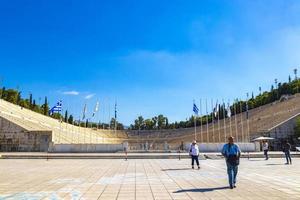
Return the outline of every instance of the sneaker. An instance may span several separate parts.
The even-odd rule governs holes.
[[[194,169],[194,166],[192,166],[192,169]]]
[[[234,186],[230,185],[230,189],[233,189],[233,187]]]
[[[285,165],[289,165],[289,163],[285,163]]]
[[[198,170],[200,170],[200,166],[198,166]]]

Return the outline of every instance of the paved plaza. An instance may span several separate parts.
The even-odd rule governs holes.
[[[261,159],[242,159],[239,172],[237,188],[232,190],[228,188],[227,178],[224,160],[201,160],[201,170],[194,170],[190,169],[190,160],[186,159],[182,160],[170,159],[147,159],[131,160],[125,161],[121,159],[55,159],[47,161],[43,159],[0,159],[0,200],[13,199],[49,199],[53,200],[60,199],[151,199],[262,199],[300,199],[300,175],[299,171],[300,163],[300,159],[294,159],[293,165],[284,165],[284,160],[279,158],[275,158],[268,161]]]

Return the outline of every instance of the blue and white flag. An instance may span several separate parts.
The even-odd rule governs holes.
[[[58,101],[56,105],[49,110],[49,115],[52,115],[54,113],[58,113],[62,111],[62,101],[60,101],[62,100]]]
[[[197,116],[198,114],[199,110],[195,103],[193,105],[193,111]]]

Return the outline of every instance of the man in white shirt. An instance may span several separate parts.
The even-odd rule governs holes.
[[[189,153],[191,157],[192,161],[192,169],[194,169],[194,162],[195,160],[198,167],[198,169],[200,169],[199,160],[199,148],[195,140],[194,140],[191,145],[190,148]]]
[[[268,141],[263,141],[263,143],[262,147],[264,152],[265,158],[265,160],[268,160],[269,159],[268,154],[269,146],[267,142]]]

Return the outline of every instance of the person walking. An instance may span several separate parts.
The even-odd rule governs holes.
[[[287,141],[286,140],[283,146],[283,151],[285,154],[286,159],[286,163],[285,163],[286,165],[291,164],[292,164],[292,161],[290,153],[291,148],[291,144]]]
[[[196,142],[196,140],[194,140],[191,145],[190,148],[189,153],[191,157],[192,161],[192,169],[194,169],[194,162],[195,160],[198,167],[198,169],[200,169],[199,160],[199,148]]]
[[[224,145],[222,150],[222,154],[225,158],[227,167],[227,169],[229,184],[230,188],[232,189],[236,187],[236,179],[238,171],[239,159],[240,159],[241,151],[238,145],[234,143],[234,137],[232,136],[231,135],[228,139],[228,143]]]
[[[269,146],[267,141],[263,141],[263,143],[262,147],[264,152],[265,158],[265,160],[268,160],[269,158],[268,154]]]

